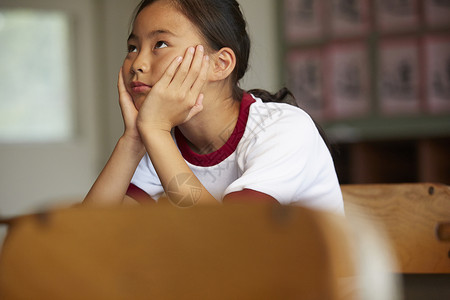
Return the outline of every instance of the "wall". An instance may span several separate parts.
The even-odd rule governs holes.
[[[95,101],[99,100],[97,81],[100,78],[96,62],[98,57],[96,34],[97,19],[95,6],[96,2],[92,0],[80,0],[75,2],[70,0],[0,0],[0,10],[19,9],[33,9],[37,11],[56,11],[64,14],[72,25],[70,29],[70,39],[72,43],[67,51],[69,59],[69,76],[72,86],[67,93],[71,93],[74,101],[73,118],[78,121],[70,138],[42,140],[37,141],[25,140],[14,142],[0,141],[0,216],[6,216],[26,213],[30,211],[46,209],[48,206],[59,205],[84,195],[92,184],[97,175],[98,147],[99,134],[97,123],[98,113]],[[53,71],[46,68],[44,63],[35,65],[31,64],[7,71],[1,75],[20,78],[22,86],[14,91],[18,96],[27,97],[27,100],[36,102],[32,94],[27,96],[21,89],[30,89],[26,83],[31,73],[29,69],[39,70],[44,77]],[[57,114],[58,109],[54,111],[41,108],[36,110],[34,122],[38,124],[46,117],[45,113]],[[8,49],[9,44],[0,42],[0,47]],[[26,39],[31,48],[38,46]],[[2,98],[3,103],[13,100]],[[31,92],[39,96],[39,91],[35,90]],[[15,59],[4,54],[7,59]]]

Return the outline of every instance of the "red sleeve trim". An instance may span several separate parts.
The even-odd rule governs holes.
[[[269,195],[261,192],[249,189],[243,189],[245,190],[230,193],[225,196],[223,200],[223,203],[265,203],[280,204],[276,199]]]
[[[156,203],[156,201],[148,195],[148,194],[138,187],[131,183],[130,184],[127,190],[126,195],[127,195],[137,201],[138,203],[143,204]]]

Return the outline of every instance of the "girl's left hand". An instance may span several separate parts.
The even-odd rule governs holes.
[[[191,47],[187,50],[184,58],[180,57],[175,58],[166,70],[162,77],[152,88],[139,111],[137,122],[138,128],[142,135],[142,130],[158,129],[159,130],[169,131],[174,127],[188,121],[202,110],[203,95],[201,91],[207,79],[207,72],[209,65],[209,57],[205,55],[203,46],[200,45],[195,48]]]

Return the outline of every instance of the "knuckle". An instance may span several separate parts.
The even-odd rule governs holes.
[[[182,102],[183,101],[186,99],[187,95],[186,91],[185,91],[182,89],[178,89],[176,93],[176,97],[178,101]]]
[[[201,72],[199,76],[199,79],[202,81],[206,81],[207,79],[207,73],[205,72]]]
[[[186,69],[182,68],[181,69],[180,68],[178,72],[182,77],[186,77],[186,76],[188,73]]]
[[[175,70],[174,70],[170,68],[168,70],[167,68],[166,75],[171,78],[174,76],[175,73]]]

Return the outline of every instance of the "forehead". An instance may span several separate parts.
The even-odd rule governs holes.
[[[190,20],[170,1],[157,1],[145,7],[137,16],[133,26],[133,35],[145,35],[153,31],[168,32],[176,36],[191,38],[195,37],[199,38],[198,30]]]

